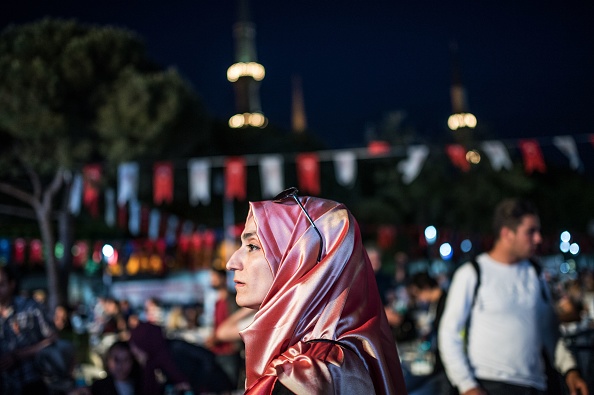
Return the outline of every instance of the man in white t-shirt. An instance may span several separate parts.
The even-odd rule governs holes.
[[[506,199],[496,207],[493,223],[495,238],[493,249],[477,256],[478,270],[469,262],[461,266],[454,274],[438,332],[439,351],[449,379],[462,395],[513,395],[518,394],[532,395],[545,394],[547,384],[542,350],[547,350],[557,369],[564,376],[571,394],[588,395],[588,390],[576,367],[575,361],[558,336],[558,329],[546,287],[542,284],[537,271],[529,259],[535,254],[537,246],[541,243],[540,222],[536,209],[528,202],[516,199]]]

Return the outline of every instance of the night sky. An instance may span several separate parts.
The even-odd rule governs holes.
[[[288,130],[290,126],[291,96],[291,75],[301,76],[309,128],[331,148],[364,146],[367,126],[377,124],[389,113],[400,110],[407,114],[404,123],[429,139],[448,133],[446,122],[451,110],[449,91],[451,76],[449,46],[454,40],[458,45],[462,79],[466,89],[469,108],[478,118],[481,138],[514,138],[593,133],[594,83],[594,4],[589,1],[465,1],[449,2],[361,0],[325,1],[316,0],[292,1],[251,0],[251,13],[257,29],[256,42],[259,62],[267,69],[260,90],[262,108],[270,122]],[[35,21],[46,15],[74,19],[86,23],[109,24],[134,30],[144,39],[150,57],[163,66],[174,66],[191,83],[212,115],[227,120],[234,112],[233,87],[226,79],[226,70],[234,61],[232,26],[236,19],[236,2],[231,0],[127,1],[24,1],[0,4],[0,29],[8,24]]]

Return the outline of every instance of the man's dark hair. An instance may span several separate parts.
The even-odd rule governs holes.
[[[510,198],[502,201],[496,207],[493,219],[493,231],[496,238],[498,237],[502,228],[506,227],[515,231],[522,221],[522,218],[527,215],[532,215],[539,216],[536,207],[529,201],[517,198]]]
[[[410,279],[408,284],[421,290],[429,289],[433,289],[439,287],[439,285],[435,278],[431,276],[426,272],[420,272],[413,275]]]

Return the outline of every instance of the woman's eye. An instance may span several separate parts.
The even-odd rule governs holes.
[[[255,245],[251,244],[248,244],[247,247],[250,252],[257,250],[259,250],[259,247]]]

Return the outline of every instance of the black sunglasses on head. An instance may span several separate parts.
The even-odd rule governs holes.
[[[293,198],[298,205],[306,216],[315,231],[320,239],[319,254],[318,252],[317,262],[320,262],[323,246],[323,240],[320,232],[316,226],[313,220],[303,205],[300,201],[298,197],[298,189],[294,187],[290,187],[280,193],[271,200],[276,203],[280,203],[284,200],[289,198]]]

